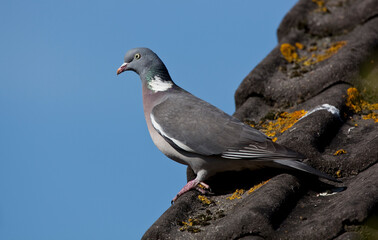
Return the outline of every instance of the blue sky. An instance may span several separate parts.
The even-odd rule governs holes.
[[[176,1],[82,1],[25,1],[14,0],[2,2],[0,10],[1,48],[0,63],[0,240],[50,239],[139,239],[148,228],[170,205],[170,201],[186,182],[186,167],[167,158],[153,145],[146,128],[142,107],[141,84],[139,78],[135,73],[129,72],[116,76],[116,70],[123,62],[123,56],[128,49],[142,46],[151,48],[163,59],[176,83],[197,96],[215,105],[230,114],[234,113],[234,92],[242,80],[277,44],[276,30],[283,17],[296,1],[202,1],[196,0],[183,3]]]

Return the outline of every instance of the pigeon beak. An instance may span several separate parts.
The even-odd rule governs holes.
[[[118,75],[123,72],[126,71],[127,65],[127,63],[123,63],[117,70],[117,75]]]

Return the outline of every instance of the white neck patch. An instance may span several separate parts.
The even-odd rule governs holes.
[[[150,89],[156,92],[165,91],[171,88],[172,88],[173,84],[171,81],[163,81],[159,76],[155,76],[154,78],[149,81],[148,86]]]

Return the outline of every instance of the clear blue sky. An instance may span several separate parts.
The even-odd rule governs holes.
[[[296,1],[245,1],[173,1],[100,1],[94,0],[50,1],[2,0],[0,11],[0,70],[0,240],[127,239],[139,239],[148,228],[170,205],[170,201],[186,182],[186,167],[167,158],[153,145],[146,128],[142,107],[141,84],[139,78],[135,73],[129,72],[116,76],[116,70],[123,62],[123,56],[128,49],[142,46],[151,48],[163,59],[176,83],[201,98],[217,106],[231,115],[234,111],[234,92],[242,80],[271,50],[277,43],[276,30],[283,17]]]

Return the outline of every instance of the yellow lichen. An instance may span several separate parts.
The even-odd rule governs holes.
[[[346,154],[347,153],[344,149],[340,149],[338,150],[332,155],[337,156],[342,154]]]
[[[226,198],[226,199],[233,200],[237,198],[237,199],[241,199],[241,195],[243,195],[245,190],[243,189],[236,189],[236,190],[231,196]]]
[[[202,195],[198,195],[198,199],[204,204],[209,205],[213,202],[206,197]]]
[[[346,41],[339,41],[334,43],[327,49],[326,49],[324,54],[317,55],[316,58],[316,62],[320,62],[325,60],[329,58],[336,53],[344,46],[346,45]]]
[[[195,216],[191,217],[186,221],[184,221],[178,222],[178,225],[183,226],[178,230],[183,231],[187,231],[193,233],[197,233],[201,231],[200,227],[204,227],[210,225],[210,221],[214,219],[210,210],[207,210],[206,213],[201,213]],[[226,216],[223,214],[223,210],[219,210],[216,214],[216,217],[220,218]]]
[[[263,132],[268,136],[270,137],[274,137],[277,133],[282,133],[289,129],[290,128],[302,117],[308,112],[304,110],[300,110],[291,113],[285,112],[281,113],[277,119],[273,121],[266,122],[261,124],[262,129],[260,130]]]
[[[187,222],[186,221],[182,221],[180,225],[182,225],[182,227],[178,229],[181,231],[186,231],[184,230],[191,232],[196,233],[201,231],[200,228],[192,226],[195,225],[194,220],[195,219],[189,218]]]
[[[378,120],[378,114],[376,113],[370,113],[366,115],[363,115],[362,117],[364,120],[373,119],[375,123],[376,122],[377,124]]]
[[[261,183],[256,185],[249,189],[247,193],[250,194],[258,189],[264,185],[269,181],[271,180],[269,178],[269,180],[262,182]]]
[[[324,0],[312,0],[312,2],[316,3],[318,6],[319,7],[323,7],[325,4]]]
[[[303,62],[304,67],[305,66],[309,66],[315,63],[316,62],[312,59],[315,57],[315,54],[312,54],[311,58],[310,58]]]
[[[347,90],[346,106],[350,108],[352,110],[357,113],[362,111],[363,100],[362,99],[357,89],[353,87],[352,87]]]
[[[184,227],[181,227],[184,228],[186,226],[193,226],[193,219],[191,218],[189,218],[187,222],[185,221],[183,221],[181,222]],[[179,229],[182,230],[181,228]]]
[[[328,48],[323,52],[325,53],[317,54],[313,53],[310,58],[309,58],[305,61],[303,63],[304,66],[308,66],[325,60],[329,58],[338,52],[342,47],[346,45],[346,41],[341,41],[333,43],[329,48]],[[316,51],[317,49],[317,47],[313,47],[308,50],[310,51]]]
[[[275,137],[271,139],[273,140],[271,141],[276,142],[277,141],[277,137]]]
[[[294,45],[289,43],[285,43],[281,44],[280,48],[280,52],[287,62],[292,63],[292,68],[287,71],[287,67],[280,67],[281,71],[289,73],[291,77],[296,77],[301,76],[302,73],[305,73],[311,70],[310,66],[323,61],[331,57],[338,52],[341,48],[347,44],[345,40],[332,43],[329,47],[329,45],[322,44],[323,48],[319,48],[318,46],[307,46],[305,49],[305,45],[299,42],[294,43]]]
[[[341,176],[341,170],[339,170],[336,172],[336,175],[339,179]]]
[[[317,11],[326,12],[329,10],[325,7],[325,1],[323,0],[312,0],[312,2],[316,3],[318,7]]]
[[[282,45],[281,43],[280,49],[281,53],[288,62],[294,62],[298,59],[298,55],[296,51],[296,47],[288,43],[283,43]]]
[[[378,103],[371,104],[364,100],[357,89],[353,87],[352,87],[347,90],[346,105],[350,109],[355,113],[359,114],[363,112],[364,111],[377,111],[378,109]],[[373,122],[378,122],[378,114],[375,112],[369,112],[371,113],[363,114],[362,117],[365,120],[369,119],[373,119],[375,121]]]
[[[304,47],[304,45],[298,42],[296,42],[295,45],[297,49],[302,50]]]
[[[318,48],[317,46],[312,46],[307,50],[310,52],[316,51]]]

